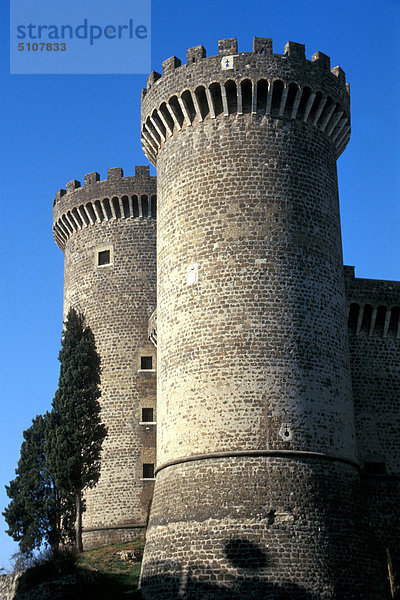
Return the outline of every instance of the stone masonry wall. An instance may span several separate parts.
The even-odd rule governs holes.
[[[0,596],[1,600],[14,600],[17,590],[18,582],[24,572],[18,572],[16,573],[6,574],[0,575]]]
[[[382,600],[387,597],[385,563],[377,560],[366,541],[365,509],[361,502],[359,475],[353,466],[332,461],[305,459],[235,457],[190,462],[164,469],[158,474],[146,544],[146,563],[141,582],[143,598],[222,598],[228,600],[277,598],[309,600],[345,599]],[[358,577],[354,577],[354,563],[359,570]],[[348,580],[355,580],[349,588]]]
[[[304,126],[245,115],[241,118],[214,119],[188,128],[171,138],[158,158],[159,217],[158,250],[158,299],[157,318],[160,404],[157,411],[163,424],[159,437],[158,464],[184,456],[205,452],[268,448],[326,452],[341,457],[356,458],[346,335],[344,288],[337,199],[335,160],[329,141]],[[197,264],[198,283],[187,284],[188,268]],[[287,426],[290,435],[286,438],[280,428]]]
[[[349,340],[352,374],[352,382],[359,457],[365,467],[364,488],[368,504],[369,518],[374,530],[376,546],[383,556],[389,548],[397,574],[400,568],[400,554],[399,550],[400,528],[399,512],[400,498],[400,327],[399,319],[400,299],[400,282],[384,281],[355,278],[353,267],[345,267],[345,278],[349,309]]]

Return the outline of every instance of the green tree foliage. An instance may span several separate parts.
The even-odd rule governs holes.
[[[106,428],[100,421],[100,405],[98,401],[100,394],[100,358],[97,352],[93,332],[85,324],[84,316],[70,308],[65,324],[59,360],[61,364],[59,383],[53,402],[53,409],[50,414],[46,434],[46,453],[49,467],[61,497],[69,501],[73,499],[75,508],[75,541],[77,550],[82,551],[82,494],[85,489],[93,487],[98,481],[100,474],[100,456],[102,444],[106,434]]]
[[[20,550],[24,555],[30,555],[35,548],[39,548],[44,543],[56,548],[61,538],[59,500],[54,481],[49,472],[45,454],[45,438],[47,414],[45,417],[39,415],[33,421],[31,426],[23,434],[24,440],[22,444],[20,458],[16,472],[16,477],[6,488],[7,494],[11,501],[3,514],[9,528],[7,532],[15,541],[19,542]]]

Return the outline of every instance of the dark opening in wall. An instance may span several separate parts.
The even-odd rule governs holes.
[[[225,84],[225,88],[227,100],[229,114],[235,114],[237,111],[237,91],[236,82],[232,80],[228,80]]]
[[[137,195],[133,195],[132,197],[133,215],[134,217],[138,217],[139,215],[139,210],[138,197]]]
[[[182,126],[184,121],[184,117],[183,113],[179,104],[178,98],[176,96],[172,96],[169,101],[169,105],[171,108],[180,126],[181,128]]]
[[[382,305],[380,305],[377,310],[377,313],[375,325],[375,332],[380,333],[382,333],[384,329],[387,307]]]
[[[309,87],[307,86],[305,87],[304,87],[299,105],[296,117],[298,119],[303,120],[308,102],[309,99],[311,95],[311,91]]]
[[[103,200],[103,204],[107,219],[110,220],[112,217],[112,212],[110,206],[110,202],[108,198],[104,198]]]
[[[174,122],[168,109],[165,102],[163,103],[162,103],[159,109],[160,113],[166,122],[169,127],[170,131],[172,132],[174,128]]]
[[[87,214],[83,205],[79,206],[79,212],[81,216],[83,221],[86,225],[87,227],[90,223]],[[64,220],[64,217],[63,218]]]
[[[143,217],[147,217],[148,215],[148,196],[146,195],[142,195],[141,198],[142,209],[142,213]]]
[[[196,113],[196,112],[192,98],[191,91],[190,93],[187,89],[181,94],[181,98],[187,112],[190,122],[193,123]]]
[[[350,304],[350,308],[348,320],[348,327],[351,332],[355,333],[356,331],[358,319],[360,308],[359,304],[355,303]]]
[[[161,137],[159,133],[157,131],[150,119],[150,117],[148,117],[146,121],[146,126],[149,132],[151,133],[152,137],[156,140],[159,145],[161,144]]]
[[[373,475],[385,475],[386,473],[386,466],[384,462],[365,462],[364,465],[364,470],[366,474]]]
[[[118,198],[117,197],[113,197],[111,201],[114,209],[115,214],[117,219],[120,219],[121,217],[121,212]]]
[[[388,333],[396,335],[398,332],[399,327],[400,307],[396,306],[391,309],[390,323],[389,321]]]
[[[257,83],[257,113],[261,114],[265,114],[266,110],[268,93],[268,80],[259,80]]]
[[[105,264],[110,264],[110,250],[106,250],[98,252],[98,266],[107,265]]]
[[[74,216],[78,223],[81,228],[83,227],[83,222],[77,210],[77,208],[74,208],[72,211],[73,216]],[[104,215],[101,219],[102,211],[102,209],[100,215],[100,220],[104,220]],[[100,203],[98,200],[97,202],[100,204]]]
[[[154,218],[156,218],[156,201],[157,199],[155,195],[151,196],[151,216]]]
[[[143,478],[146,479],[153,479],[154,477],[154,463],[143,463]]]
[[[152,356],[142,356],[141,359],[141,369],[144,370],[150,370],[153,368],[152,365]]]
[[[220,84],[217,82],[213,82],[209,87],[210,92],[213,104],[215,115],[217,116],[223,112],[223,108],[221,90]]]
[[[128,218],[130,215],[129,200],[127,196],[123,196],[121,200],[122,201],[124,216],[126,218]]]
[[[154,110],[152,114],[152,118],[153,120],[164,137],[165,139],[166,135],[166,129],[158,114],[156,110]]]
[[[361,325],[361,330],[369,332],[371,325],[373,309],[372,305],[368,304],[367,303],[364,307]]]
[[[241,82],[242,106],[243,113],[250,113],[252,109],[252,82],[249,80],[245,80]]]
[[[291,118],[295,102],[299,88],[297,84],[292,82],[289,86],[288,93],[285,106],[284,115],[285,117],[290,119]]]
[[[272,98],[271,107],[271,115],[277,117],[279,113],[283,92],[284,88],[284,83],[280,80],[276,80],[273,84]]]
[[[201,115],[202,119],[206,117],[209,112],[209,107],[206,95],[205,89],[203,86],[199,86],[195,91],[195,95],[197,100]]]
[[[312,124],[314,120],[321,105],[323,95],[321,91],[318,91],[317,93],[309,114],[309,120]]]
[[[153,408],[142,408],[142,422],[154,422],[154,419]]]
[[[328,116],[332,108],[333,102],[332,98],[329,96],[319,117],[316,123],[320,126],[322,126],[322,125]]]
[[[68,221],[65,215],[63,215],[62,218],[62,220],[66,228],[69,233],[73,233],[73,229],[71,225]]]
[[[86,209],[89,214],[91,218],[94,223],[97,221],[97,217],[94,210],[92,203],[88,202],[90,203],[86,204]]]

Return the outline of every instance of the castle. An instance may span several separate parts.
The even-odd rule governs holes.
[[[204,598],[386,599],[399,558],[400,398],[400,282],[356,279],[353,267],[343,266],[337,185],[336,162],[350,138],[350,97],[342,68],[330,68],[330,58],[319,51],[306,61],[304,45],[288,41],[282,54],[274,54],[269,38],[254,38],[252,52],[238,52],[236,39],[219,40],[219,54],[208,58],[202,45],[187,50],[187,65],[174,56],[163,63],[163,73],[152,72],[142,93],[142,145],[148,159],[157,169],[157,185],[147,166],[136,167],[135,176],[125,177],[121,169],[109,169],[107,181],[94,172],[86,175],[83,187],[76,179],[58,192],[54,204],[54,238],[65,254],[64,310],[81,309],[93,330],[102,360],[102,416],[108,428],[99,484],[87,493],[83,543],[88,547],[136,538],[148,528],[141,580],[144,599]]]

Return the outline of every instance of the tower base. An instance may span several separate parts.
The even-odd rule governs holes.
[[[236,456],[180,463],[165,468],[158,473],[141,576],[142,595],[145,600],[199,599],[254,600],[277,599],[306,600],[381,600],[386,597],[386,579],[383,562],[368,544],[364,514],[361,502],[359,471],[351,464],[318,458],[298,458],[260,456],[254,457]]]

